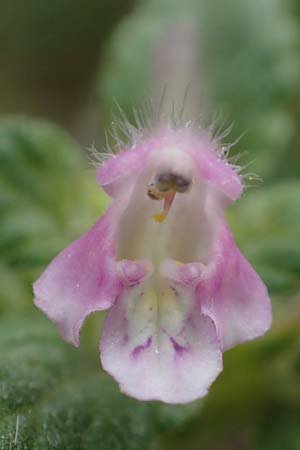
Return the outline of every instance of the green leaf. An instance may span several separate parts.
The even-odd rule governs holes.
[[[109,377],[98,370],[98,359],[83,350],[78,351],[61,342],[51,324],[39,317],[11,318],[0,323],[0,450],[6,450],[119,450],[150,450],[154,437],[181,424],[194,412],[198,403],[186,406],[169,406],[154,402],[139,402],[120,393],[116,383]]]
[[[282,404],[275,403],[270,405],[269,411],[268,411],[258,429],[257,444],[257,450],[280,450],[284,449],[295,450],[300,450],[300,431],[299,427],[300,419],[300,412],[299,407],[295,407],[283,408]]]
[[[265,176],[272,174],[281,158],[285,157],[285,151],[293,134],[297,129],[297,122],[293,116],[289,101],[299,90],[299,75],[298,26],[288,11],[284,0],[263,0],[259,2],[248,2],[236,0],[188,0],[184,2],[180,0],[152,0],[148,2],[140,1],[134,12],[121,23],[112,37],[107,53],[107,64],[101,75],[99,86],[101,105],[108,105],[105,111],[111,111],[113,107],[112,99],[116,98],[129,117],[132,117],[132,108],[143,104],[146,99],[153,94],[153,89],[166,87],[168,95],[168,85],[172,90],[172,75],[169,70],[168,79],[158,79],[158,73],[164,73],[164,66],[161,62],[157,71],[158,61],[153,58],[162,47],[162,42],[169,41],[176,33],[176,29],[181,23],[194,25],[199,34],[198,45],[195,51],[195,64],[199,58],[199,70],[191,75],[191,79],[180,81],[187,86],[193,78],[198,80],[199,94],[205,97],[205,101],[198,105],[199,113],[209,116],[220,108],[229,124],[235,122],[232,140],[247,131],[241,142],[236,145],[238,151],[248,149],[250,161],[254,160],[250,170]],[[182,101],[183,92],[179,92],[180,98],[174,98],[175,105]],[[182,58],[179,51],[177,64],[180,72]]]
[[[245,197],[230,209],[229,214],[230,223],[238,243],[242,250],[254,265],[267,284],[271,292],[290,292],[297,291],[300,287],[300,212],[299,208],[300,188],[300,183],[296,181],[283,182],[266,187],[258,187],[248,192]]]
[[[97,187],[94,173],[87,169],[81,151],[71,138],[57,127],[44,121],[37,121],[24,118],[13,118],[0,121],[0,172],[1,188],[0,211],[0,248],[1,282],[0,287],[1,309],[5,309],[9,302],[12,308],[17,307],[31,296],[30,285],[42,268],[73,239],[79,236],[91,226],[103,209],[105,197]]]
[[[165,449],[186,450],[244,449],[267,450],[280,449],[299,450],[299,432],[300,390],[299,384],[300,368],[299,307],[296,303],[290,313],[280,318],[275,318],[272,329],[266,336],[235,348],[224,354],[224,370],[213,385],[200,413],[194,416],[180,428],[175,430],[164,437]]]

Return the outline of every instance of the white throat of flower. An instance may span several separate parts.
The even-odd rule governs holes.
[[[120,220],[117,238],[117,259],[138,260],[142,259],[149,260],[156,269],[165,259],[173,259],[182,263],[192,262],[196,261],[206,263],[208,251],[211,240],[212,231],[205,210],[207,197],[205,186],[195,177],[191,158],[182,151],[176,148],[167,148],[152,153],[147,170],[139,176],[133,190],[127,207]]]
[[[150,337],[155,340],[155,352],[159,353],[166,336],[173,336],[180,332],[183,322],[188,316],[193,305],[188,295],[178,295],[171,285],[162,268],[165,261],[172,260],[179,264],[193,262],[207,263],[208,251],[211,240],[212,230],[205,213],[206,197],[205,187],[194,174],[192,159],[182,151],[176,148],[168,148],[153,153],[146,171],[140,175],[132,191],[128,205],[120,220],[117,242],[117,260],[147,260],[153,264],[153,272],[150,278],[134,289],[126,294],[125,304],[131,325],[134,329],[129,331],[133,347],[147,341]],[[178,345],[184,346],[184,342],[177,342]]]

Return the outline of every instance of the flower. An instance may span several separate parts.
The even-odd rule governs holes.
[[[64,340],[78,346],[80,329],[86,317],[94,311],[110,309],[104,323],[100,346],[102,366],[119,382],[122,391],[141,400],[159,400],[169,403],[185,403],[206,395],[210,386],[222,369],[222,353],[229,348],[262,335],[271,325],[271,307],[266,287],[238,249],[224,217],[223,208],[240,197],[243,191],[242,178],[237,167],[228,162],[226,149],[205,131],[188,125],[183,127],[161,127],[149,135],[138,134],[131,145],[105,160],[97,169],[97,180],[112,199],[112,203],[103,217],[82,237],[70,245],[56,257],[34,285],[35,303],[56,324]]]

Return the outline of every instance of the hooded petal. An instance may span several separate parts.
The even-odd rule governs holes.
[[[115,205],[109,209],[105,215],[83,236],[71,244],[55,258],[34,285],[35,303],[57,326],[63,338],[74,345],[79,345],[79,331],[87,315],[94,311],[106,309],[111,306],[120,291],[120,284],[114,261],[114,245],[113,238],[115,230],[115,224],[118,218],[119,206]]]
[[[112,308],[104,324],[100,348],[103,368],[115,377],[124,392],[141,400],[159,400],[170,403],[183,403],[191,401],[206,395],[209,387],[222,369],[222,354],[213,321],[202,313],[193,296],[193,288],[177,284],[175,289],[172,283],[162,282],[159,290],[155,289],[152,277],[145,282],[132,288],[127,289]]]
[[[110,158],[105,161],[98,167],[96,177],[97,181],[106,192],[106,193],[112,197],[117,197],[127,184],[135,178],[145,168],[146,162],[146,158],[149,148],[149,143],[147,146],[141,143],[136,147],[129,148],[125,151],[121,151],[116,155],[112,154]]]
[[[168,138],[164,138],[165,141],[169,141],[169,146],[171,146],[179,148],[192,157],[196,176],[203,182],[209,186],[213,187],[215,191],[225,198],[224,206],[233,201],[237,200],[241,195],[243,191],[242,179],[237,172],[235,167],[230,164],[222,152],[219,142],[211,137],[206,131],[187,127],[176,131],[169,134]]]
[[[214,143],[209,141],[203,141],[201,146],[201,139],[198,143],[199,148],[195,151],[195,147],[192,147],[197,171],[199,176],[204,182],[208,183],[212,186],[225,197],[224,206],[231,202],[237,200],[242,195],[243,187],[241,178],[233,168],[224,160],[220,156],[217,148],[214,148]]]
[[[194,166],[198,176],[202,181],[212,186],[226,199],[224,205],[239,198],[243,191],[242,179],[231,165],[226,160],[222,155],[218,142],[211,138],[206,131],[191,127],[176,129],[165,127],[158,130],[150,137],[142,139],[131,147],[112,156],[100,165],[97,171],[97,180],[109,195],[116,197],[124,188],[129,183],[145,170],[149,161],[151,154],[168,148],[179,149],[192,157]]]
[[[225,222],[221,220],[212,250],[209,263],[197,288],[198,299],[204,310],[215,322],[218,334],[224,351],[236,345],[263,335],[270,328],[272,318],[271,305],[267,290],[263,282],[248,262],[239,251],[228,227]]]

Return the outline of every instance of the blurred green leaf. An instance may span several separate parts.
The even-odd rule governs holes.
[[[300,450],[300,429],[299,425],[300,421],[300,411],[299,407],[282,408],[282,404],[275,403],[270,405],[270,407],[265,416],[258,430],[257,445],[257,450],[280,450],[284,449],[295,450]]]
[[[131,8],[134,0],[54,0],[50,2],[45,0],[27,0],[25,5],[23,1],[1,0],[0,31],[0,114],[25,112],[29,115],[47,117],[63,125],[83,142],[94,138],[97,131],[95,122],[93,136],[89,136],[94,105],[89,94],[98,64],[101,59],[105,41],[116,24]]]
[[[187,20],[194,25],[199,34],[198,53],[200,68],[197,78],[200,92],[205,99],[204,103],[198,105],[200,114],[210,116],[219,107],[229,125],[233,120],[235,124],[232,140],[247,131],[241,142],[237,144],[237,150],[247,150],[253,163],[251,169],[264,176],[271,175],[284,154],[297,127],[297,119],[291,106],[299,92],[300,52],[298,33],[299,26],[284,0],[264,0],[257,2],[234,0],[189,0],[185,2],[178,0],[151,0],[147,2],[140,1],[138,6],[131,15],[125,18],[114,34],[107,51],[107,62],[100,79],[100,93],[101,105],[106,105],[106,112],[113,109],[112,99],[116,99],[131,118],[133,106],[141,105],[151,95],[159,83],[162,89],[172,85],[172,79],[154,79],[157,75],[157,63],[155,56],[162,43],[176,26]],[[179,69],[182,59],[179,48],[177,65]],[[175,103],[183,99],[174,99]],[[192,80],[188,79],[186,85]]]
[[[299,207],[300,189],[300,182],[292,181],[283,182],[266,187],[261,186],[251,190],[235,205],[229,210],[229,217],[234,234],[242,250],[254,265],[268,286],[271,292],[295,292],[300,289],[300,211]]]
[[[0,246],[1,284],[0,288],[1,308],[8,304],[13,308],[27,299],[30,285],[38,271],[50,261],[66,244],[89,228],[103,209],[105,198],[96,184],[93,172],[87,169],[82,155],[76,143],[65,133],[55,126],[43,121],[36,121],[23,118],[14,118],[0,121],[0,178],[1,188],[0,211]]]
[[[164,449],[176,449],[197,450],[201,449],[210,450],[270,450],[281,449],[298,450],[300,433],[299,423],[300,397],[299,380],[300,374],[300,363],[299,306],[296,302],[293,309],[287,317],[275,320],[271,332],[262,338],[235,348],[224,354],[224,371],[213,385],[200,413],[191,417],[187,423],[163,437]]]
[[[7,450],[109,450],[145,450],[150,449],[155,436],[177,426],[185,421],[195,410],[195,405],[183,406],[169,406],[157,403],[139,402],[120,394],[115,382],[100,372],[90,354],[73,349],[61,342],[53,328],[47,321],[36,317],[2,319],[0,331],[0,450]]]

